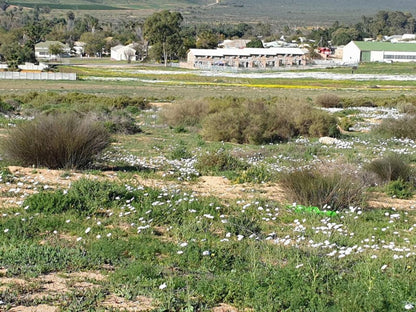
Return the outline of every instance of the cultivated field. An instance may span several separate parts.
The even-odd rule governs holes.
[[[246,73],[210,74],[174,68],[100,62],[96,64],[64,65],[58,70],[78,73],[79,80],[73,82],[19,81],[0,81],[0,138],[2,142],[0,188],[0,310],[11,311],[373,311],[416,310],[416,237],[415,159],[416,145],[416,89],[412,78],[415,65],[381,64],[360,66],[354,75],[388,75],[389,79],[350,79],[351,69],[322,69],[322,79],[291,71],[294,78],[283,78],[268,72],[259,77]],[[112,135],[108,145],[86,165],[42,165],[51,154],[61,155],[62,150],[51,150],[65,125],[68,116],[107,130]],[[65,138],[68,146],[84,137],[84,131]],[[50,128],[36,128],[36,120],[49,120]],[[41,147],[28,154],[35,141]],[[337,80],[331,74],[346,75]],[[409,76],[409,81],[395,78]]]

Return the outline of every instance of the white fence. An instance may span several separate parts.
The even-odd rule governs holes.
[[[76,80],[76,73],[59,73],[39,72],[0,72],[0,79],[30,80]]]

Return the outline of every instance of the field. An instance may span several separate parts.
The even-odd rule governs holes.
[[[30,124],[33,116],[74,111],[81,115],[92,114],[112,130],[111,143],[86,169],[52,169],[22,164],[1,154],[0,167],[0,311],[385,311],[414,311],[416,307],[416,242],[415,153],[414,120],[416,97],[414,82],[396,78],[413,75],[414,65],[369,64],[360,66],[354,75],[389,75],[390,79],[330,79],[331,74],[351,75],[350,68],[320,69],[328,78],[296,78],[297,73],[312,73],[317,71],[289,71],[296,77],[289,79],[262,72],[260,78],[247,72],[210,74],[174,68],[111,63],[100,60],[96,64],[60,65],[58,71],[77,72],[79,80],[73,82],[21,81],[0,81],[0,138],[3,143],[21,125]],[[214,140],[206,129],[227,131],[242,118],[248,123],[250,117],[232,110],[236,107],[260,118],[254,124],[260,125],[263,111],[279,114],[288,122],[295,111],[293,127],[321,126],[328,120],[335,120],[341,130],[329,143],[319,139],[318,131],[272,141],[237,143],[238,139]],[[289,186],[290,181],[303,185],[300,189],[311,192],[312,197],[295,197]],[[325,200],[320,184],[329,186],[336,195],[324,204],[315,204],[314,199]],[[218,127],[208,127],[226,110],[231,108],[232,118]],[[389,182],[380,178],[385,168],[374,166],[380,159],[388,163]],[[311,174],[317,174],[313,184],[303,184]],[[406,134],[401,137],[392,136],[388,130]],[[403,170],[393,177],[395,165]],[[308,118],[316,113],[319,122]],[[385,131],[375,131],[382,124]],[[397,127],[397,119],[405,126]]]

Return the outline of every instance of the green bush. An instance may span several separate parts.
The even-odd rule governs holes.
[[[231,155],[223,149],[221,149],[215,152],[208,152],[203,154],[198,157],[198,160],[196,165],[196,169],[203,174],[209,174],[222,172],[227,171],[231,171],[242,170],[246,169],[248,165],[242,161],[235,157]]]
[[[341,104],[341,100],[337,95],[333,94],[321,94],[323,95],[319,95],[316,99],[315,102],[318,106],[328,108],[339,107],[343,106]]]
[[[413,176],[413,171],[408,160],[404,156],[396,154],[391,154],[382,158],[374,160],[372,162],[365,166],[365,169],[376,174],[379,179],[384,183],[401,179],[402,180],[407,182],[411,180]]]
[[[364,186],[362,182],[347,174],[333,170],[326,172],[322,172],[316,169],[302,169],[292,172],[283,174],[280,179],[283,188],[286,190],[290,200],[306,206],[315,206],[332,210],[339,210],[346,209],[351,206],[363,205],[364,201]]]
[[[412,197],[414,193],[414,188],[412,184],[413,183],[403,181],[402,179],[398,179],[387,184],[386,189],[387,196],[388,195],[396,198],[403,199],[408,199]]]
[[[373,133],[380,135],[384,137],[392,137],[403,138],[416,139],[416,116],[412,115],[413,116],[407,116],[397,119],[384,119],[381,124],[373,129]]]
[[[11,130],[7,138],[3,140],[2,147],[5,157],[11,161],[19,163],[26,166],[42,166],[53,169],[60,168],[85,168],[90,164],[96,155],[109,145],[110,141],[110,135],[106,129],[87,117],[81,117],[73,113],[65,114],[40,116],[33,120],[20,124],[15,128]]]
[[[310,105],[299,103],[280,103],[274,99],[270,101],[265,100],[236,102],[225,106],[224,108],[219,107],[202,120],[202,135],[206,140],[221,141],[225,141],[239,143],[245,143],[262,144],[288,140],[299,135],[312,136],[327,136],[336,126],[336,118],[323,111],[315,109]]]

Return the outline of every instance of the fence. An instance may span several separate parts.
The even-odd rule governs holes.
[[[30,80],[77,80],[76,73],[59,73],[39,72],[0,72],[0,79]]]

